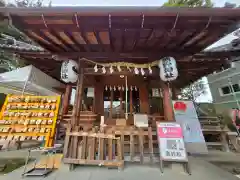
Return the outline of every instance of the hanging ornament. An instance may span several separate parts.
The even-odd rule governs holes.
[[[139,74],[139,70],[135,67],[134,69],[134,73],[137,74]]]
[[[106,72],[106,70],[104,66],[102,68],[102,73],[105,74]]]
[[[127,65],[127,69],[130,73],[132,71],[130,67],[128,66]]]
[[[106,85],[105,88],[106,92],[108,89],[108,87]]]
[[[121,86],[118,86],[118,90],[120,91],[121,90]]]
[[[145,73],[142,67],[141,69],[141,74],[144,75]]]
[[[114,91],[116,91],[116,87],[114,86],[113,90],[114,88]]]
[[[130,85],[130,90],[133,91],[133,87],[131,86]]]
[[[67,60],[63,62],[61,68],[61,78],[64,82],[69,83],[69,82],[74,83],[77,81],[78,77],[78,75],[76,71],[78,70],[78,65],[76,61],[71,60]]]
[[[149,72],[149,74],[152,74],[152,70],[150,65],[148,68]]]
[[[121,72],[121,67],[119,66],[117,66],[118,71]]]
[[[112,88],[110,85],[110,90],[111,92]]]
[[[94,67],[94,72],[97,72],[98,70],[98,68],[96,64]]]
[[[159,62],[158,66],[160,69],[160,78],[164,81],[171,81],[175,80],[178,76],[178,72],[177,68],[176,61],[173,57],[166,57],[162,59]]]
[[[110,68],[110,72],[112,75],[113,71],[114,71],[112,65]]]
[[[122,91],[124,91],[124,86],[122,86]]]
[[[137,87],[135,85],[135,91],[137,91]]]

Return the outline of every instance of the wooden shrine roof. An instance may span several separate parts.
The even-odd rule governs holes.
[[[197,59],[192,56],[200,52],[226,34],[229,28],[235,25],[240,19],[240,9],[202,8],[177,8],[141,7],[52,7],[50,8],[0,8],[0,11],[10,15],[13,25],[23,32],[33,40],[52,54],[67,58],[76,59],[84,57],[98,62],[123,61],[139,63],[144,63],[154,61],[166,56],[171,56],[176,58],[179,62],[178,66],[186,71],[193,72],[192,75],[185,73],[180,74],[180,78],[186,83],[212,72],[224,64],[225,57],[219,59],[211,56],[207,61],[203,57],[199,63],[190,59]],[[56,71],[55,64],[60,64],[60,62],[48,55],[46,64],[41,64],[42,56],[46,56],[47,53],[37,52],[26,52],[24,55],[22,50],[21,56],[35,63],[45,67],[47,69],[52,61],[52,69]],[[206,69],[202,71],[190,71],[197,68]],[[189,79],[185,77],[189,75]],[[214,63],[210,62],[214,60]]]

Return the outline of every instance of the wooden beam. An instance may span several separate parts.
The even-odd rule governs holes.
[[[65,94],[64,92],[63,105],[63,109],[62,114],[67,114],[68,112],[70,97],[71,97],[72,87],[71,85],[67,84],[66,87]]]

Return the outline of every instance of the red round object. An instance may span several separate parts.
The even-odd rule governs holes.
[[[183,102],[177,101],[179,102],[175,102],[174,105],[174,109],[178,111],[186,111],[187,106],[185,106],[187,105]]]

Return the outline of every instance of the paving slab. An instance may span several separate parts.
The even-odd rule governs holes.
[[[190,157],[190,161],[191,165],[192,175],[188,175],[180,167],[174,168],[165,168],[163,175],[160,171],[159,166],[139,165],[126,165],[124,170],[109,169],[102,167],[89,167],[79,166],[70,172],[66,166],[61,166],[61,168],[53,173],[46,177],[27,177],[24,179],[31,180],[74,180],[78,179],[85,180],[146,180],[150,178],[153,180],[157,180],[161,179],[166,180],[171,180],[175,179],[182,180],[239,180],[239,178],[226,171],[223,170],[213,165],[202,159]],[[1,180],[19,180],[21,177],[21,173],[23,172],[23,168],[20,168],[6,175],[1,177]]]

